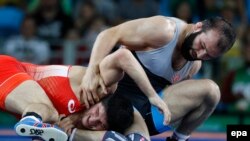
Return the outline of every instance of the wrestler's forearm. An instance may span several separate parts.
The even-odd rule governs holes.
[[[126,72],[135,82],[145,95],[148,97],[154,96],[156,93],[151,84],[143,68],[142,67],[132,54],[130,52],[129,56],[128,54],[125,60],[121,59],[120,64],[124,72]]]

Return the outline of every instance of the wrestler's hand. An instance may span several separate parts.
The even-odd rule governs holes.
[[[98,87],[101,87],[103,89],[102,91],[107,94],[107,91],[103,81],[100,75],[99,68],[98,64],[97,66],[88,67],[84,76],[83,77],[81,85],[81,90],[83,97],[83,98],[86,108],[89,108],[91,104],[92,105],[99,101],[99,97],[97,93],[98,89]]]
[[[158,95],[154,95],[154,96],[149,97],[149,100],[151,104],[157,107],[158,107],[158,108],[163,115],[164,113],[164,119],[163,123],[164,125],[168,125],[170,122],[171,118],[171,114],[167,105]]]
[[[68,136],[70,136],[72,132],[73,128],[75,128],[75,121],[74,117],[68,116],[70,117],[62,117],[61,115],[60,120],[60,121],[56,123]]]

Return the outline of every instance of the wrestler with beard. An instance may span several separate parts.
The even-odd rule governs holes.
[[[202,31],[197,31],[199,32],[192,33],[190,34],[185,38],[181,48],[181,53],[185,59],[189,61],[193,61],[197,60],[197,56],[195,52],[193,50],[193,43],[195,39],[198,35],[202,33]]]
[[[148,99],[143,96],[143,94],[131,79],[126,75],[119,83],[117,90],[118,93],[128,98],[139,111],[145,120],[151,135],[157,134],[169,130],[172,126],[176,127],[170,140],[187,140],[192,132],[208,118],[212,114],[220,99],[220,91],[218,85],[211,80],[206,79],[198,80],[187,80],[197,73],[201,67],[202,61],[212,59],[222,55],[231,48],[235,40],[236,35],[230,23],[220,17],[216,17],[195,23],[187,23],[177,18],[160,16],[153,16],[155,17],[143,18],[129,21],[105,30],[99,34],[94,44],[89,64],[88,70],[83,78],[82,82],[90,82],[87,84],[82,84],[82,88],[83,92],[90,95],[94,95],[98,85],[99,75],[94,71],[100,61],[112,50],[115,45],[120,44],[132,51],[134,55],[139,61],[143,67],[150,81],[154,88],[159,94],[167,105],[170,112],[170,119],[167,126],[163,126],[163,117],[148,104]]]

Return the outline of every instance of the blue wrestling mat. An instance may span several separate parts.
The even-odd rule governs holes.
[[[221,133],[217,132],[195,132],[195,134],[194,132],[189,140],[190,141],[226,141],[226,133],[224,132]],[[159,135],[155,136],[153,136],[151,137],[152,141],[165,141],[166,137],[171,136],[172,134],[172,132],[166,132]]]
[[[0,127],[0,141],[32,141],[32,139],[26,137],[22,137],[15,134],[17,133],[13,132],[15,131],[11,129],[6,129],[2,128],[2,130]]]
[[[217,133],[199,132],[194,132],[192,136],[189,141],[226,141],[226,134],[224,133]],[[0,128],[0,141],[32,141],[32,139],[26,137],[22,137],[15,134],[14,130],[10,129]],[[151,137],[152,141],[165,141],[165,139],[166,137],[171,135],[171,132],[167,132],[156,136]]]

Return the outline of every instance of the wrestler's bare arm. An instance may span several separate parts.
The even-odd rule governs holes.
[[[106,94],[107,88],[101,83],[101,79],[96,71],[99,64],[103,59],[112,49],[115,45],[119,43],[126,46],[130,50],[146,50],[152,48],[157,48],[167,43],[172,39],[175,29],[175,23],[168,18],[161,16],[153,16],[155,17],[145,18],[129,21],[114,27],[108,29],[100,33],[95,41],[90,60],[89,65],[87,69],[85,74],[82,79],[81,87],[83,94],[90,98],[90,102],[92,97],[96,100],[98,99],[97,89],[100,85],[103,90]],[[89,83],[83,83],[87,81]],[[87,101],[85,105],[88,105]]]
[[[161,46],[170,41],[173,35],[175,28],[174,22],[173,22],[165,17],[161,16],[154,16],[154,17],[138,19],[126,22],[114,27],[105,30],[99,34],[94,44],[94,45],[91,56],[90,63],[88,64],[93,65],[98,64],[112,49],[118,43],[123,45],[128,46],[128,49],[133,50],[143,50],[147,48],[148,47],[152,47],[156,48]]]
[[[164,124],[167,124],[170,120],[170,113],[168,108],[166,104],[158,95],[152,86],[145,72],[139,63],[135,58],[130,51],[124,48],[121,48],[115,52],[105,57],[100,64],[100,73],[103,80],[106,85],[106,86],[115,85],[116,85],[119,80],[123,77],[124,72],[128,74],[135,82],[142,91],[148,98],[151,104],[156,106],[157,107],[163,112],[164,116]]]
[[[116,84],[121,79],[122,79],[124,72],[128,74],[135,82],[144,93],[147,97],[149,97],[157,95],[157,94],[150,83],[147,77],[145,72],[139,63],[135,58],[130,51],[124,48],[120,48],[122,49],[119,49],[115,52],[107,56],[101,61],[100,66],[100,72],[101,76],[104,81],[105,85],[108,86]]]

